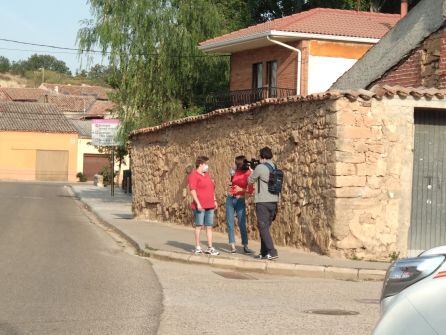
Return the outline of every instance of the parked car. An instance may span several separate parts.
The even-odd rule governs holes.
[[[388,270],[384,281],[381,299],[381,317],[372,335],[403,335],[439,335],[446,334],[446,246],[440,246],[421,253],[418,257],[401,259],[394,262]]]

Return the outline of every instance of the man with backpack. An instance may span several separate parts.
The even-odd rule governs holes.
[[[256,258],[271,260],[278,258],[278,253],[274,246],[273,240],[270,232],[270,228],[275,218],[277,211],[277,206],[279,199],[279,194],[281,190],[283,178],[283,172],[275,167],[277,166],[272,162],[273,153],[269,147],[265,147],[260,150],[260,162],[248,178],[248,183],[254,184],[256,189],[254,193],[255,194],[254,201],[255,205],[259,231],[261,239],[261,248],[260,253]]]

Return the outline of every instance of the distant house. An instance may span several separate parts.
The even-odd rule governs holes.
[[[101,86],[85,85],[87,84],[77,85],[53,84],[46,83],[42,83],[39,88],[42,89],[51,91],[60,94],[68,95],[85,96],[92,96],[99,100],[109,100],[108,94],[113,91],[111,89],[105,88]]]
[[[4,88],[0,87],[0,101],[28,102],[36,102],[42,99],[49,92],[43,89],[29,88]]]
[[[110,164],[109,156],[99,152],[97,148],[91,145],[92,137],[92,126],[90,120],[86,120],[70,119],[69,121],[77,130],[79,135],[78,140],[77,163],[77,172],[82,172],[86,178],[90,181],[94,179],[94,175],[101,171],[102,167],[108,167]]]
[[[242,104],[268,97],[279,97],[291,95],[303,95],[325,91],[346,71],[388,32],[400,19],[401,15],[375,13],[333,9],[317,8],[236,31],[200,43],[199,48],[206,53],[230,54],[230,94],[226,96],[231,104]]]
[[[76,162],[78,133],[75,127],[69,123],[62,111],[52,104],[20,102],[0,102],[0,158],[0,179],[54,181],[76,181]]]
[[[52,104],[56,105],[59,109],[63,111],[66,116],[72,118],[80,118],[86,114],[96,101],[95,97],[91,96],[62,95],[60,94],[47,94],[39,99],[39,102]]]

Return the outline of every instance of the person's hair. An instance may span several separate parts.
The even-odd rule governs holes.
[[[236,157],[235,158],[235,162],[236,168],[237,170],[241,170],[246,159],[247,158],[243,155],[241,155]]]
[[[269,147],[265,147],[261,149],[260,150],[260,158],[265,159],[272,159],[273,156],[272,151]]]
[[[206,163],[209,159],[208,157],[204,156],[198,156],[196,159],[195,163],[195,167],[197,168],[202,164]]]

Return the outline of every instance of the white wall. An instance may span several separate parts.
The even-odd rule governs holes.
[[[350,59],[330,57],[314,56],[310,55],[309,60],[308,83],[308,94],[324,92],[329,89],[334,82],[356,63],[357,59]]]

